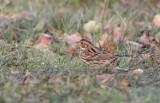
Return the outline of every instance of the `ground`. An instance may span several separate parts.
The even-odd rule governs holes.
[[[132,54],[137,56],[140,51],[147,51],[146,56],[141,56],[128,63],[124,63],[123,59],[119,59],[116,64],[116,67],[128,68],[129,71],[113,70],[115,67],[106,66],[105,69],[112,69],[110,70],[97,70],[94,68],[86,66],[85,64],[81,62],[77,55],[69,51],[69,53],[63,53],[68,48],[68,44],[61,38],[64,33],[73,34],[77,32],[84,36],[85,32],[83,26],[87,21],[94,20],[100,22],[103,26],[110,24],[119,27],[123,30],[122,35],[128,40],[137,43],[142,34],[140,32],[146,28],[151,31],[150,36],[156,36],[159,32],[160,28],[155,25],[153,21],[154,16],[160,12],[160,2],[157,0],[103,0],[47,0],[1,0],[0,3],[0,77],[0,103],[73,103],[130,103],[160,103],[160,72],[158,59],[154,54],[160,55],[159,48],[148,45],[150,46],[143,46],[143,48],[134,49],[131,47]],[[43,33],[48,30],[56,39],[51,43],[46,42],[52,45],[44,45],[46,46],[39,45],[39,41],[37,39],[39,33]],[[129,47],[122,41],[118,44],[116,44],[116,48],[113,52],[121,54],[125,54],[130,52]],[[90,32],[94,42],[97,42],[101,37],[104,31],[99,29],[97,32]],[[112,30],[108,32],[111,35]],[[48,48],[43,50],[42,48]]]

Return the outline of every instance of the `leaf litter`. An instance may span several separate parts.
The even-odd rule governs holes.
[[[97,31],[101,29],[103,29],[101,23],[97,21],[93,20],[90,20],[82,26],[85,33],[82,36],[81,34],[77,32],[72,34],[66,33],[65,33],[57,39],[58,38],[55,38],[53,34],[49,35],[46,33],[39,32],[38,35],[37,40],[36,38],[35,42],[33,38],[28,38],[24,43],[25,47],[28,48],[33,48],[43,50],[50,50],[45,52],[49,54],[49,56],[54,55],[56,54],[52,53],[51,54],[48,52],[53,52],[51,49],[51,44],[54,43],[60,44],[61,41],[66,43],[67,44],[67,48],[64,52],[65,55],[69,54],[69,53],[78,55],[78,53],[77,46],[78,48],[77,42],[81,40],[84,37],[86,37],[93,41],[93,38],[90,32]],[[158,39],[159,41],[158,37],[149,35],[145,32],[142,33],[142,36],[140,36],[138,42],[134,41],[124,40],[124,32],[121,27],[115,26],[110,25],[112,24],[108,24],[104,26],[105,31],[103,31],[102,36],[100,33],[100,40],[94,44],[98,47],[102,47],[110,51],[115,51],[117,46],[120,41],[128,43],[132,45],[131,49],[136,51],[147,45],[148,45],[155,48],[152,55],[152,52],[147,54],[148,53],[141,54],[143,60],[147,60],[153,56],[154,60],[158,63],[160,63],[158,60],[160,55],[159,50],[160,45]],[[27,14],[30,14],[28,13],[24,13],[20,14],[16,14],[11,16],[1,15],[0,16],[0,27],[0,32],[2,32],[11,25],[13,24],[11,23],[21,19],[22,20],[20,24],[19,28],[27,28],[26,26],[29,20],[30,22],[31,20],[31,16]],[[97,75],[95,76],[98,81],[100,81],[100,85],[104,84],[110,80],[110,79],[115,78],[116,73],[110,74],[103,73],[99,74],[95,74]],[[53,84],[51,83],[58,83],[63,75],[62,71],[56,75],[52,75],[48,80],[48,83]],[[115,85],[119,86],[120,85],[127,87],[129,86],[129,82],[126,78],[120,77],[121,78],[117,78]],[[20,84],[23,85],[28,85],[32,80],[29,79],[33,79],[29,71],[22,80]],[[41,20],[40,20],[34,28],[35,31],[40,31],[44,29],[46,24],[45,25],[45,21]],[[131,72],[130,76],[137,75],[143,75],[144,71],[142,68],[137,69],[137,68]],[[152,22],[157,27],[159,27],[159,14],[155,15]],[[11,74],[15,75],[19,75],[19,71],[13,70],[12,69]],[[15,34],[15,38],[20,38],[16,34],[17,30],[13,28],[13,34]],[[2,39],[3,45],[8,44],[5,40]],[[86,81],[85,85],[89,85],[89,80],[85,79]],[[111,29],[112,29],[112,33],[111,34],[106,30]],[[21,98],[18,94],[14,94],[17,98]],[[75,82],[79,76],[78,76],[75,77]],[[26,17],[27,18],[22,18],[22,17]],[[54,57],[55,56],[51,57],[54,58]],[[37,81],[36,78],[35,81]]]

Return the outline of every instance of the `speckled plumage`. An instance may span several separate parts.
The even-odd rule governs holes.
[[[111,63],[112,62],[117,59],[118,59],[119,56],[118,55],[114,55],[114,54],[106,50],[103,50],[98,48],[89,41],[86,39],[81,39],[79,43],[80,49],[79,57],[80,59],[81,60],[85,63],[91,66],[97,67],[101,67]]]

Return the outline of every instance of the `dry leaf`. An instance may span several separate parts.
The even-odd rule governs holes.
[[[101,40],[100,38],[99,42],[96,43],[97,48],[98,47],[102,47],[110,51],[114,51],[116,48],[113,42],[111,41],[106,43],[106,42],[104,41],[109,40],[111,39],[110,35],[106,32],[101,36]]]
[[[93,20],[92,20],[88,21],[88,22],[84,24],[83,28],[85,32],[95,32],[99,30],[101,27],[102,29],[102,24],[100,22]]]
[[[77,55],[78,55],[78,53],[76,49],[78,43],[82,38],[81,34],[79,33],[77,33],[70,35],[66,33],[61,37],[61,39],[69,44],[69,46],[66,51],[63,51],[65,52],[61,54],[66,54],[71,53]]]
[[[140,43],[144,45],[150,45],[151,41],[150,43],[150,39],[148,35],[144,32],[142,36],[140,37],[139,42]]]
[[[56,36],[50,31],[52,30],[47,29],[44,33],[52,36],[52,39],[54,43],[59,44],[60,43]]]
[[[128,82],[125,78],[120,78],[117,80],[118,84],[119,84],[123,86],[128,87],[129,83]]]
[[[64,54],[69,54],[69,53],[73,54],[78,55],[78,52],[74,46],[71,46],[67,48],[64,52]]]
[[[93,39],[92,40],[92,35],[88,33],[85,33],[84,35],[84,39],[85,38],[88,40],[92,41]]]
[[[76,42],[79,42],[82,38],[81,34],[77,32],[78,33],[75,33],[71,35],[67,34],[68,33],[63,34],[63,37],[62,35],[61,39],[66,42],[70,45],[74,45],[78,43]]]
[[[51,40],[52,36],[48,34],[42,33],[38,33],[38,38],[36,42],[37,44],[41,44],[50,45],[51,44]]]
[[[103,44],[103,46],[101,47],[105,48],[110,51],[114,51],[116,48],[115,44],[114,43],[110,41],[110,42]]]
[[[50,48],[49,45],[50,45],[52,40],[52,36],[48,34],[42,33],[38,33],[38,37],[36,41],[35,42],[34,48],[40,50],[46,50],[44,51],[49,50],[50,52]]]
[[[97,47],[103,46],[105,42],[109,36],[107,32],[105,32],[101,37],[100,39],[96,44]]]
[[[111,24],[107,24],[104,26],[104,30],[107,30],[113,27]]]
[[[121,39],[122,41],[122,31],[120,27],[116,27],[116,25],[113,29],[113,38],[112,36],[113,42],[118,43]]]
[[[158,27],[160,27],[160,14],[156,14],[153,19],[153,24]]]
[[[78,55],[78,53],[76,49],[78,43],[82,38],[81,34],[77,32],[77,33],[70,35],[66,33],[61,37],[61,39],[69,44],[69,48],[68,46],[67,50],[63,51],[65,52],[61,54],[66,54],[71,53],[77,55]]]

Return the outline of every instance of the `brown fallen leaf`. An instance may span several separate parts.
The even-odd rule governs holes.
[[[141,32],[143,33],[139,40],[139,44],[140,43],[144,45],[148,45],[156,47],[160,48],[158,47],[160,47],[160,43],[158,38],[153,36],[150,36],[148,32],[144,31]]]
[[[89,21],[83,25],[83,28],[85,32],[95,32],[99,30],[101,27],[102,29],[102,24],[100,22],[93,20],[91,20]]]
[[[157,42],[155,38],[155,37],[149,35],[149,31],[148,30],[144,30],[140,33],[142,33],[142,35],[139,39],[139,43],[143,44],[144,45],[153,45]]]
[[[77,44],[77,42],[79,42],[82,38],[81,34],[77,32],[78,33],[75,33],[71,35],[70,35],[66,33],[63,34],[61,38],[63,41],[67,42],[70,46],[73,45]]]
[[[119,43],[119,41],[121,41],[123,37],[122,33],[122,29],[119,27],[115,26],[113,29],[113,34],[112,38],[114,43]]]
[[[51,44],[51,40],[52,36],[44,33],[38,33],[38,39],[36,40],[36,44],[41,44],[50,45]]]
[[[107,30],[113,28],[112,24],[108,24],[104,25],[104,30]]]
[[[106,31],[101,37],[100,39],[96,44],[97,47],[102,47],[107,39],[109,39],[109,35]]]
[[[102,47],[110,51],[114,51],[116,49],[116,45],[111,41],[110,42],[104,43]]]
[[[92,40],[92,35],[89,33],[84,33],[84,38],[86,38],[88,40],[92,41],[93,39]]]
[[[146,33],[145,33],[140,37],[139,42],[144,45],[150,45],[151,43],[150,39],[151,37],[149,35],[148,37]],[[153,36],[152,38],[154,38]]]
[[[51,30],[47,28],[45,32],[44,33],[52,36],[52,39],[54,43],[59,44],[60,42],[57,37],[53,34]]]
[[[51,50],[50,46],[52,41],[52,35],[50,35],[46,33],[38,33],[38,36],[36,41],[35,42],[35,43],[33,47],[38,50],[44,50],[47,51],[45,50],[49,51],[47,50],[51,51],[50,48]]]
[[[160,27],[160,14],[156,14],[153,19],[153,24],[158,27]]]
[[[77,47],[71,46],[69,47],[65,50],[63,54],[70,54],[68,53],[74,54],[78,56],[78,52],[76,48]]]
[[[66,33],[60,38],[65,42],[68,42],[66,43],[70,46],[62,53],[60,54],[71,54],[69,53],[73,54],[78,55],[78,51],[76,49],[78,45],[77,46],[78,43],[82,38],[81,34],[77,32],[78,33],[75,33],[71,35],[70,35]]]
[[[128,82],[125,78],[119,78],[118,80],[117,78],[117,83],[125,87],[128,87],[129,83]]]

